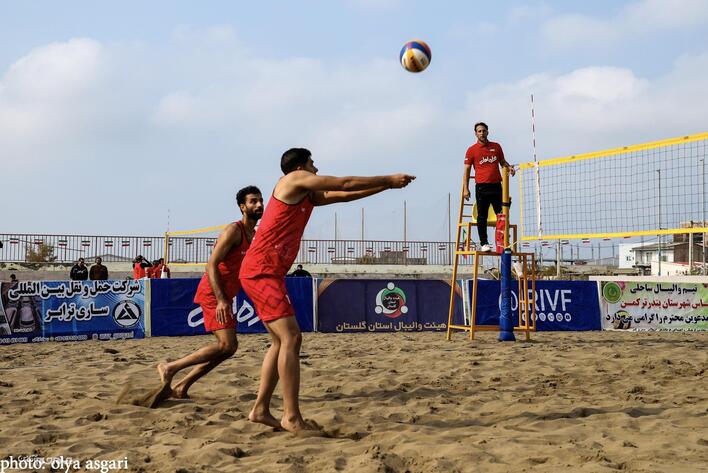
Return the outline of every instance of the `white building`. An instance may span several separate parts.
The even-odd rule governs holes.
[[[631,267],[639,268],[648,273],[654,275],[667,275],[668,266],[662,267],[661,274],[659,274],[659,250],[661,250],[661,263],[674,263],[674,249],[683,243],[651,243],[642,245],[634,245],[631,249],[633,255],[633,264]],[[622,264],[622,258],[619,263]]]

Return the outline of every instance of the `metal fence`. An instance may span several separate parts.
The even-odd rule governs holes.
[[[164,255],[164,237],[125,236],[48,235],[42,234],[0,234],[0,240],[3,244],[0,253],[0,262],[31,262],[33,255],[44,255],[45,260],[60,263],[71,263],[82,257],[89,260],[99,256],[106,262],[130,262],[139,254],[153,261]],[[450,242],[349,240],[302,240],[296,263],[307,264],[374,264],[397,265],[448,265],[452,262],[454,243]],[[186,263],[201,264],[206,263],[216,242],[216,238],[188,237],[170,237],[169,262],[174,263]]]
[[[348,240],[347,240],[302,240],[297,259],[297,263],[308,264],[373,264],[396,265],[449,265],[452,261],[454,243],[446,242]]]
[[[0,249],[0,262],[14,262],[51,261],[59,263],[69,263],[74,262],[81,258],[88,260],[100,256],[104,262],[130,262],[139,254],[151,260],[160,258],[163,254],[164,242],[163,237],[125,236],[50,235],[44,234],[0,234],[0,241],[4,247]]]

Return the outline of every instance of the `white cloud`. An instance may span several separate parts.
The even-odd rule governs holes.
[[[624,100],[630,100],[636,98],[647,86],[647,80],[636,78],[630,70],[612,67],[590,67],[576,70],[564,76],[559,77],[556,81],[558,99],[564,101],[582,100],[593,101],[599,104],[609,104]]]
[[[375,59],[352,68],[349,63],[327,63],[311,58],[287,58],[282,60],[242,57],[237,72],[226,65],[224,70],[218,66],[211,73],[223,79],[193,89],[170,92],[161,98],[152,115],[152,124],[168,129],[210,130],[231,129],[237,136],[242,129],[251,138],[271,142],[275,135],[280,139],[307,143],[325,161],[362,157],[360,162],[376,162],[384,151],[409,148],[428,135],[424,131],[439,114],[434,95],[411,76],[402,72],[391,60]]]
[[[86,119],[86,107],[80,106],[80,98],[95,91],[95,87],[102,74],[102,49],[100,44],[90,39],[73,39],[64,43],[55,43],[34,49],[14,63],[10,67],[0,80],[0,144],[11,147],[28,139],[56,136],[71,132],[82,120]]]
[[[654,80],[638,77],[629,69],[606,67],[588,67],[561,74],[537,74],[515,82],[495,85],[468,94],[465,114],[487,121],[490,126],[490,132],[508,148],[513,161],[522,162],[531,160],[530,93],[535,95],[538,152],[541,159],[586,152],[703,131],[708,120],[708,110],[703,106],[708,100],[708,94],[701,79],[708,74],[708,54],[682,56],[668,73]]]
[[[551,45],[561,48],[570,48],[583,45],[609,45],[627,38],[641,38],[663,31],[687,29],[698,27],[708,24],[708,3],[703,0],[640,0],[626,6],[613,16],[605,18],[573,14],[568,14],[552,17],[542,25],[542,34]]]
[[[76,39],[38,47],[7,67],[0,79],[0,161],[10,160],[56,201],[79,198],[89,193],[118,201],[127,195],[150,195],[151,205],[139,210],[118,205],[106,216],[102,204],[83,201],[80,210],[94,219],[90,223],[73,222],[74,208],[59,209],[41,223],[52,231],[91,231],[95,228],[138,233],[160,231],[166,207],[172,208],[172,224],[180,228],[207,226],[221,221],[231,211],[232,187],[253,182],[268,192],[278,175],[277,157],[289,146],[310,147],[323,174],[374,174],[405,171],[420,175],[416,185],[403,192],[381,195],[366,216],[385,223],[389,218],[381,212],[408,198],[409,209],[426,205],[429,196],[458,192],[462,155],[473,139],[471,124],[480,119],[489,122],[493,138],[500,140],[513,163],[531,159],[529,93],[535,93],[539,152],[541,159],[700,131],[708,120],[704,79],[708,74],[708,54],[681,56],[670,71],[650,80],[627,68],[596,66],[556,73],[533,74],[468,92],[465,105],[459,104],[464,88],[450,87],[451,80],[434,67],[422,74],[406,74],[394,57],[370,58],[355,62],[317,57],[258,57],[227,27],[201,29],[177,28],[171,42],[159,46],[136,43],[102,43],[89,39]],[[46,177],[35,174],[39,163],[57,163]],[[437,238],[422,223],[415,237]],[[155,176],[164,176],[166,192],[156,191]],[[12,180],[7,192],[21,193],[24,187]],[[21,220],[23,210],[15,209],[7,218]],[[63,184],[76,178],[86,188]],[[100,183],[108,178],[117,183],[115,188]],[[379,238],[387,237],[386,225],[381,224]],[[473,80],[463,86],[479,87]],[[41,201],[32,208],[43,209]]]
[[[619,26],[625,25],[634,32],[643,30],[668,29],[679,29],[693,27],[708,23],[708,3],[703,0],[644,0],[628,5],[619,17]]]

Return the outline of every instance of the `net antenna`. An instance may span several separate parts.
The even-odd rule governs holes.
[[[543,235],[542,226],[541,198],[540,187],[540,172],[538,164],[536,144],[535,117],[534,95],[532,93],[530,96],[531,119],[532,139],[533,158],[535,174],[536,190],[536,202],[537,226],[538,238],[541,239]]]

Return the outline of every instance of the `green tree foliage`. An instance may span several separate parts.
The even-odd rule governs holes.
[[[54,254],[54,247],[43,243],[37,245],[26,245],[26,262],[54,262],[57,258]]]

